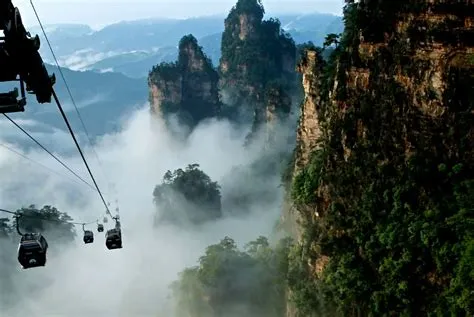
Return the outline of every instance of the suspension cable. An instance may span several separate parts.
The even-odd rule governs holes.
[[[9,210],[4,209],[0,209],[1,212],[9,213],[18,217],[24,217],[40,219],[40,220],[54,222],[60,223],[64,223],[76,225],[87,225],[96,223],[98,220],[92,221],[94,222],[83,223],[70,221],[57,219],[50,219],[46,218],[36,215],[26,215],[17,211],[18,212],[14,212]]]
[[[93,186],[86,181],[70,168],[44,146],[38,141],[29,133],[6,114],[4,112],[3,115],[19,129],[40,147],[57,161],[64,167],[73,174],[84,183],[88,186],[94,190],[96,190]]]
[[[71,178],[65,175],[60,173],[49,167],[39,162],[8,146],[4,144],[0,143],[0,146],[11,152],[20,156],[26,160],[27,160],[33,163],[37,164],[45,169],[50,171],[50,172],[55,174],[58,176],[63,177],[76,184],[81,185],[85,185],[82,183],[80,183],[73,178]],[[88,188],[94,191],[96,191],[96,189],[92,186],[88,184],[87,185]]]
[[[67,126],[71,136],[77,148],[86,167],[93,182],[109,216],[113,218],[112,214],[111,214],[107,204],[102,194],[91,170],[77,140],[65,113],[63,109],[55,91],[53,87],[52,92],[52,94],[60,112]]]
[[[35,15],[44,36],[51,52],[56,65],[64,83],[67,91],[74,107],[82,126],[90,145],[95,156],[98,162],[99,167],[105,179],[107,182],[107,178],[103,168],[103,166],[96,151],[95,151],[93,143],[80,113],[77,106],[65,77],[57,59],[51,44],[42,23],[40,18],[33,3],[33,0],[30,0],[30,3]]]

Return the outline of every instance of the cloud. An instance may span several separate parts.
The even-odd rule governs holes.
[[[105,93],[97,93],[87,98],[85,98],[79,101],[75,100],[76,106],[79,109],[92,106],[100,107],[104,103],[110,100],[110,99],[114,97],[110,95],[114,92],[110,91]],[[65,112],[74,111],[75,109],[73,104],[70,98],[65,98],[67,102],[62,102],[62,107]],[[52,107],[50,108],[45,108],[41,113],[56,113],[57,109]]]
[[[122,52],[116,52],[112,51],[108,52],[98,52],[93,49],[89,48],[76,51],[72,54],[65,56],[61,56],[58,61],[61,67],[66,67],[72,70],[84,70],[88,67],[106,58],[112,57],[123,54]],[[51,63],[55,60],[50,59],[45,61]]]
[[[104,136],[99,140],[96,150],[107,178],[102,177],[97,160],[89,148],[84,146],[85,154],[102,190],[109,191],[109,183],[114,183],[120,203],[120,213],[123,232],[123,249],[110,251],[105,248],[104,236],[96,231],[94,225],[95,243],[85,246],[81,240],[81,228],[76,228],[79,234],[77,245],[61,252],[50,250],[46,267],[16,272],[14,289],[0,289],[0,293],[19,294],[3,312],[10,317],[18,317],[26,314],[38,316],[150,316],[173,317],[167,306],[168,286],[183,268],[194,265],[206,246],[217,242],[225,236],[231,236],[240,246],[260,235],[269,235],[279,215],[282,195],[278,186],[278,175],[266,183],[279,198],[264,206],[259,205],[251,206],[246,216],[222,219],[195,230],[182,230],[171,226],[151,227],[155,208],[152,202],[153,187],[159,183],[166,171],[184,167],[191,163],[197,163],[214,180],[220,181],[229,174],[235,165],[248,165],[258,157],[263,144],[245,149],[241,146],[248,131],[236,129],[226,121],[211,120],[200,125],[185,143],[176,142],[166,131],[162,122],[150,117],[148,105],[134,113],[124,124],[122,131]],[[2,178],[0,185],[1,208],[14,209],[34,203],[38,205],[50,204],[73,216],[76,221],[87,222],[103,216],[104,208],[96,192],[51,173],[0,148],[0,171]],[[68,172],[42,152],[30,149],[26,155],[62,173]],[[89,181],[84,167],[78,156],[62,157],[73,170],[78,171]],[[255,184],[240,182],[241,186],[252,188]],[[14,261],[16,250],[9,250]],[[114,197],[106,196],[113,205]],[[65,146],[62,140],[55,146]],[[37,291],[28,290],[40,285]]]
[[[11,114],[8,116],[33,137],[50,151],[62,153],[69,153],[76,148],[69,133],[65,131],[45,124],[37,121],[26,119],[19,119],[16,114]],[[29,137],[22,132],[14,125],[10,121],[3,117],[0,121],[0,143],[13,143],[20,144],[22,148],[27,149],[31,147],[39,147]],[[84,135],[78,133],[77,137],[80,142],[84,139]]]

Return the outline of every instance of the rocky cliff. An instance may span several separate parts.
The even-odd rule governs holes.
[[[305,100],[302,106],[291,190],[293,217],[299,220],[298,243],[292,253],[290,275],[291,299],[297,309],[291,316],[311,316],[315,314],[330,316],[387,316],[472,315],[474,304],[473,290],[474,252],[472,204],[474,200],[474,89],[474,3],[470,1],[366,1],[349,1],[345,8],[345,32],[328,62],[324,62],[320,50],[308,50],[298,68],[303,76]]]
[[[216,116],[219,112],[220,106],[217,87],[218,81],[218,76],[217,71],[213,69],[211,61],[203,52],[196,39],[191,35],[187,35],[182,38],[179,44],[179,54],[178,61],[174,63],[163,63],[154,67],[150,72],[148,80],[150,95],[150,103],[152,112],[157,115],[164,117],[172,115],[176,115],[182,123],[186,124],[192,128],[204,119]]]
[[[294,69],[295,65],[296,45],[289,35],[282,31],[279,21],[274,19],[263,20],[264,10],[261,0],[239,0],[231,10],[225,21],[225,29],[222,36],[222,51],[219,69],[220,77],[219,84],[221,91],[221,99],[226,106],[225,113],[234,120],[246,123],[253,123],[253,131],[259,128],[261,124],[278,117],[280,112],[287,116],[291,107],[292,96],[295,92],[296,80]]]
[[[292,105],[299,96],[297,77],[295,70],[297,48],[290,35],[283,31],[279,21],[275,19],[263,20],[264,10],[261,0],[238,0],[225,20],[225,29],[222,35],[221,56],[218,72],[213,70],[210,60],[205,56],[192,34],[181,39],[179,59],[176,63],[163,63],[153,68],[149,77],[150,99],[152,112],[159,115],[178,114],[180,120],[192,127],[204,118],[218,115],[240,124],[252,124],[247,142],[251,141],[256,131],[263,129],[269,142],[277,138],[274,127],[278,125],[290,115]]]

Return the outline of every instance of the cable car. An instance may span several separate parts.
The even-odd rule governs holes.
[[[103,232],[104,231],[104,227],[103,224],[98,224],[97,231],[99,232]]]
[[[15,87],[12,91],[4,93],[0,93],[0,112],[3,113],[18,112],[22,112],[24,111],[24,107],[26,104],[26,98],[24,94],[24,90],[22,90],[23,94],[22,93],[22,98],[18,100],[17,98],[19,94],[18,92],[18,88]]]
[[[121,230],[116,228],[115,229],[111,229],[107,231],[105,236],[106,238],[106,246],[109,250],[114,249],[122,248],[122,243]]]
[[[85,244],[93,243],[94,239],[94,237],[93,232],[89,230],[85,230],[84,233],[84,235],[83,240]]]
[[[27,233],[22,236],[19,244],[18,253],[18,260],[24,270],[25,269],[32,268],[41,266],[45,266],[46,262],[46,255],[48,247],[48,244],[46,240],[41,234],[37,233]]]

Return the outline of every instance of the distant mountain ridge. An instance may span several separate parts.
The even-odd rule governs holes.
[[[178,52],[176,44],[184,34],[193,34],[202,46],[215,65],[217,65],[220,57],[220,42],[224,26],[224,15],[211,16],[182,19],[151,19],[121,22],[109,25],[99,30],[95,31],[87,25],[71,24],[46,25],[46,31],[61,65],[76,70],[95,70],[103,72],[116,71],[135,78],[146,77],[150,68],[163,61],[171,61],[176,60]],[[282,15],[278,17],[284,29],[291,34],[296,43],[301,43],[309,41],[321,45],[327,33],[340,33],[343,29],[343,22],[341,17],[330,14],[318,13]],[[52,56],[39,28],[31,27],[31,33],[40,35],[42,39],[41,52],[46,62],[53,63]]]
[[[61,68],[75,102],[91,136],[101,135],[117,130],[120,126],[120,119],[137,107],[144,105],[147,99],[147,85],[146,78],[131,78],[119,73],[100,73],[92,71],[73,71],[66,68]],[[35,95],[27,94],[27,104],[24,112],[9,115],[15,120],[34,120],[58,129],[65,129],[65,125],[59,113],[55,103],[38,104]],[[56,74],[56,83],[54,87],[65,111],[75,131],[81,134],[83,130],[66,88],[57,67],[46,64],[47,72]],[[16,84],[9,83],[0,83],[0,91],[7,91]]]

